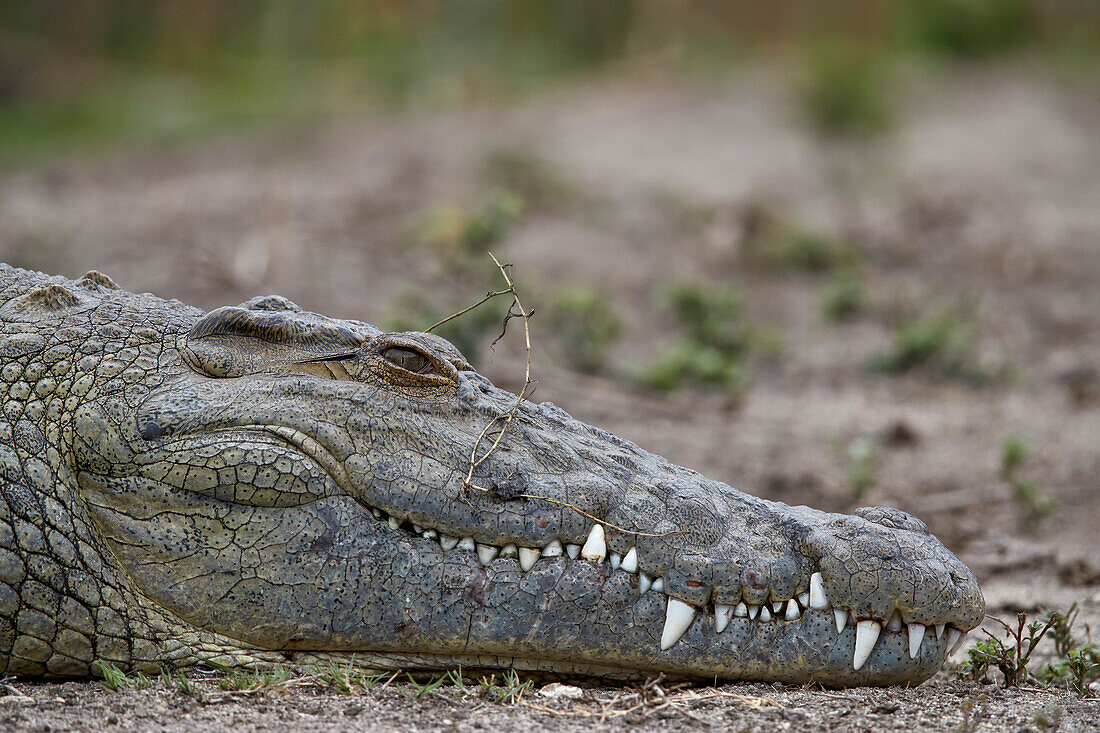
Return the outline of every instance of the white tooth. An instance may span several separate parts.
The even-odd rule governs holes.
[[[789,621],[794,620],[800,617],[800,611],[798,605],[794,599],[792,599],[788,602],[785,617],[785,619]]]
[[[743,601],[737,604],[734,610],[734,615],[737,617],[747,617],[748,613],[748,608]]]
[[[442,548],[446,551],[452,550],[460,543],[458,538],[445,535],[441,535],[439,539]]]
[[[657,592],[664,592],[665,588],[663,577],[659,577],[654,579],[652,585],[652,589]]]
[[[540,551],[535,548],[520,547],[518,552],[519,558],[519,562],[521,569],[525,572],[531,570],[540,556]]]
[[[809,604],[810,594],[807,592],[802,592],[796,596],[799,603],[802,608],[806,608],[810,607]]]
[[[652,580],[645,572],[639,572],[639,592],[643,595],[650,590],[652,584]]]
[[[371,512],[375,519],[381,520],[383,517],[382,512],[376,508],[371,508]]]
[[[819,572],[814,572],[810,578],[810,586],[808,607],[820,610],[827,608],[829,604],[823,586],[823,575]]]
[[[607,551],[603,526],[597,523],[593,527],[581,551],[581,557],[586,560],[593,562],[602,562],[606,557]]]
[[[900,631],[902,624],[902,620],[898,611],[896,609],[889,619],[886,629],[891,632],[896,632]]]
[[[429,539],[434,539],[438,536],[436,531],[430,529],[422,532],[422,537]]]
[[[500,557],[513,557],[517,556],[518,552],[516,545],[514,543],[510,543],[502,547],[500,551]]]
[[[562,544],[559,540],[555,538],[542,549],[541,555],[544,557],[557,557],[563,555],[563,549]]]
[[[748,617],[754,621],[760,613],[761,606],[749,604],[747,608],[748,610]]]
[[[834,609],[833,612],[836,626],[838,634],[843,632],[845,626],[847,621],[847,611],[840,609]]]
[[[476,547],[475,543],[472,537],[467,536],[462,538],[457,544],[457,548],[465,550],[474,551]]]
[[[675,598],[669,598],[666,609],[666,618],[661,640],[661,650],[667,650],[676,644],[691,624],[694,619],[696,612],[695,608]]]
[[[942,637],[943,632],[945,628],[945,624],[935,624],[935,634],[937,639]]]
[[[919,653],[921,643],[926,629],[925,625],[919,623],[911,622],[908,625],[909,647],[909,654],[911,659],[915,659]]]
[[[581,551],[581,546],[574,544],[567,544],[565,547],[566,553],[570,559],[576,559],[579,555]]]
[[[965,639],[966,634],[954,628],[949,628],[947,631],[948,636],[947,640],[948,656],[954,654],[962,644]]]
[[[764,622],[769,622],[773,616],[766,605],[760,607],[759,621]]]
[[[388,517],[388,523],[391,529],[397,530],[400,527],[401,521],[392,516]]]
[[[864,620],[858,622],[856,626],[856,637],[853,658],[853,666],[855,670],[859,670],[867,660],[873,650],[882,629],[881,625],[877,622],[872,620]]]
[[[716,633],[722,633],[728,625],[733,607],[729,605],[715,604],[715,625]]]
[[[480,564],[487,567],[498,554],[499,550],[494,546],[482,544],[477,544],[477,553]]]
[[[423,531],[423,527],[419,525],[415,524],[412,524],[414,532],[419,534]]]
[[[771,604],[771,609],[774,614],[778,615],[783,608],[784,602],[782,601],[776,601]]]
[[[620,564],[621,569],[628,572],[637,572],[637,552],[635,547],[631,547],[623,558]]]
[[[610,565],[613,570],[619,569],[621,563],[622,555],[616,552],[612,552],[609,559]]]

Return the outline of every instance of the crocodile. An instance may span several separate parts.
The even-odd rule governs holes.
[[[631,680],[654,676],[851,686],[918,683],[930,677],[984,615],[985,603],[973,573],[916,518],[893,507],[865,507],[845,516],[758,498],[669,462],[619,437],[576,420],[550,402],[535,403],[493,386],[451,343],[429,332],[384,332],[366,323],[314,314],[277,295],[207,312],[174,300],[127,292],[96,270],[74,280],[0,266],[0,673],[29,676],[81,677],[101,673],[104,665],[139,671],[213,664],[249,666],[348,663],[374,670],[514,669],[534,675]]]

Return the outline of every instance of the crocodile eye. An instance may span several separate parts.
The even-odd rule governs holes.
[[[410,349],[399,347],[392,347],[381,353],[383,358],[395,365],[410,372],[421,374],[438,373],[434,363],[421,353]]]

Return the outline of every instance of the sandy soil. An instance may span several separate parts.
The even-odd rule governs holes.
[[[566,285],[600,287],[620,313],[625,328],[602,375],[584,376],[566,369],[550,333],[535,320],[537,399],[552,400],[577,416],[754,494],[841,511],[866,503],[895,505],[918,515],[980,575],[991,615],[1007,618],[1080,604],[1082,622],[1100,628],[1100,450],[1100,100],[1090,91],[1031,74],[961,73],[946,87],[913,86],[896,132],[873,145],[825,146],[799,129],[775,80],[752,74],[706,89],[650,80],[573,89],[514,108],[353,121],[297,132],[230,137],[167,150],[143,149],[71,157],[0,174],[0,259],[73,277],[98,268],[129,289],[151,291],[209,308],[276,291],[312,310],[371,321],[388,319],[410,295],[446,292],[455,311],[481,294],[457,290],[443,251],[417,242],[415,224],[442,202],[473,208],[488,194],[483,161],[496,149],[523,149],[554,163],[561,200],[534,198],[495,248],[511,261],[534,306]],[[355,698],[297,688],[254,695],[225,695],[213,687],[194,698],[159,689],[106,694],[98,682],[51,684],[17,681],[0,700],[0,727],[26,729],[360,728],[480,729],[640,724],[669,729],[735,726],[739,729],[957,730],[968,705],[978,711],[978,729],[1011,730],[1100,727],[1100,703],[1056,691],[958,682],[947,673],[916,689],[825,692],[747,685],[720,688],[724,695],[599,719],[601,707],[629,690],[594,687],[579,700],[526,696],[527,706],[502,707],[480,699],[412,698],[398,685]],[[672,343],[658,293],[678,279],[739,288],[751,319],[781,334],[779,355],[753,360],[751,382],[739,398],[687,391],[664,397],[644,390],[624,377]],[[870,301],[867,315],[841,326],[823,322],[820,276],[746,269],[739,264],[753,212],[762,206],[804,226],[858,242]],[[907,312],[933,314],[953,307],[971,314],[974,360],[1004,367],[1015,376],[980,388],[954,380],[874,375],[867,368]],[[1050,519],[1031,517],[999,474],[1002,442],[1014,435],[1032,447],[1019,472],[1059,506]],[[845,448],[860,437],[873,446],[875,481],[861,500],[854,498]],[[514,347],[479,354],[480,367],[499,383],[518,388],[522,373]]]

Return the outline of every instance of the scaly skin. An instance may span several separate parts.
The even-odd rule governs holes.
[[[669,676],[875,685],[923,681],[941,667],[951,642],[981,621],[985,605],[974,577],[919,521],[894,509],[868,508],[848,517],[758,499],[670,463],[606,432],[580,423],[550,404],[522,403],[500,446],[472,475],[478,490],[463,486],[472,447],[487,423],[511,410],[515,398],[475,372],[449,343],[425,333],[385,334],[366,324],[313,315],[274,295],[207,314],[178,302],[127,293],[96,272],[73,282],[0,265],[0,499],[0,673],[87,676],[99,660],[141,670],[213,659],[229,665],[345,659],[377,669],[501,668],[626,679],[666,672]]]

